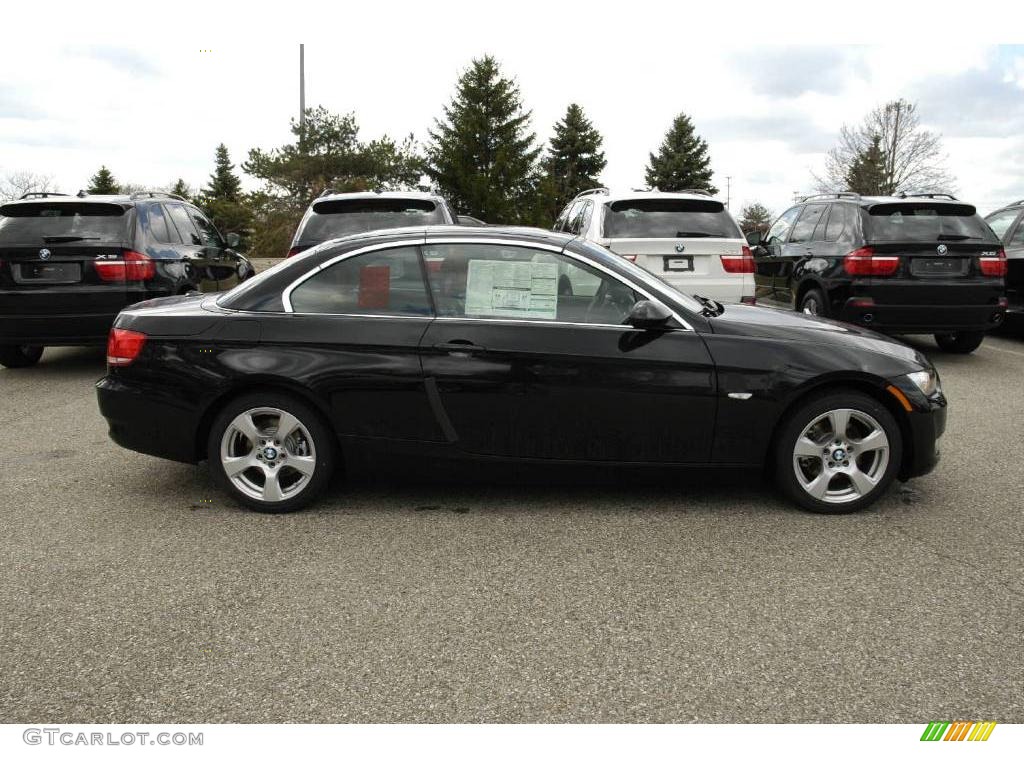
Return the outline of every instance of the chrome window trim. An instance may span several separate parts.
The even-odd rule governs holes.
[[[348,317],[420,319],[431,316],[415,315],[367,315],[355,313],[304,313],[295,311],[291,301],[291,294],[296,288],[319,272],[344,260],[375,251],[403,247],[454,244],[501,245],[548,251],[585,264],[619,281],[647,299],[665,305],[664,301],[628,278],[585,256],[567,251],[565,246],[502,238],[461,237],[457,235],[430,237],[425,235],[414,240],[404,240],[372,245],[332,257],[306,272],[283,289],[281,297],[285,313],[308,316],[344,316]],[[476,318],[439,316],[435,314],[432,319],[452,321],[469,321],[513,323],[542,323],[585,327],[628,328],[631,326],[597,323],[581,323],[565,321],[534,320],[515,318]],[[694,331],[693,327],[672,307],[666,306],[684,331]]]

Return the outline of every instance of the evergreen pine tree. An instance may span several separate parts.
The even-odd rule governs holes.
[[[537,173],[536,163],[541,150],[535,146],[535,134],[529,131],[530,112],[523,109],[519,89],[514,80],[502,76],[497,60],[490,56],[474,60],[458,79],[454,99],[444,109],[444,118],[436,121],[426,151],[425,173],[459,213],[471,215],[491,223],[515,224],[532,220],[536,201]]]
[[[719,191],[711,184],[712,174],[707,142],[696,134],[691,120],[686,114],[682,113],[675,118],[656,155],[652,153],[646,171],[645,179],[647,184],[662,191],[676,191],[684,189],[703,189],[713,194]]]
[[[756,231],[764,233],[768,230],[773,220],[773,215],[767,207],[757,201],[748,205],[744,206],[741,213],[740,222],[741,229],[745,233]]]
[[[191,201],[193,196],[192,190],[184,180],[180,176],[170,190],[170,193],[181,197],[187,200]]]
[[[550,196],[545,202],[545,224],[549,225],[569,201],[581,191],[600,186],[599,177],[607,164],[601,148],[603,138],[587,118],[579,105],[572,103],[568,108],[564,118],[555,124],[550,144],[543,162],[543,168]]]
[[[119,186],[110,170],[104,165],[92,176],[88,183],[87,192],[90,194],[118,194],[120,190]]]
[[[244,240],[251,227],[252,214],[246,202],[239,177],[234,172],[234,166],[231,162],[227,147],[222,143],[215,148],[215,167],[207,185],[200,192],[197,202],[203,208],[222,235],[231,232],[239,234]]]
[[[885,153],[881,146],[881,137],[877,134],[872,136],[871,142],[853,159],[845,176],[846,190],[852,191],[865,195],[886,195],[893,194],[894,190],[887,184],[886,163]]]

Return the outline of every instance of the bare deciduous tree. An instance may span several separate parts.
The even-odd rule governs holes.
[[[0,201],[4,201],[17,199],[28,192],[56,192],[53,176],[39,174],[29,171],[20,170],[6,173],[0,180]]]
[[[864,119],[860,125],[841,127],[839,144],[829,151],[826,161],[824,177],[815,176],[816,187],[823,193],[845,190],[853,166],[869,153],[875,140],[879,140],[883,161],[880,194],[895,194],[914,191],[952,191],[955,180],[945,167],[946,157],[942,149],[940,135],[921,128],[917,105],[902,98],[876,107]]]

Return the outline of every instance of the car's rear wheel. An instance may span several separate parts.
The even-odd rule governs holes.
[[[207,456],[211,473],[219,485],[241,503],[259,512],[280,513],[295,511],[312,503],[327,486],[335,466],[334,442],[322,417],[298,398],[275,392],[254,392],[235,399],[224,407],[213,423],[207,444]]]
[[[943,351],[952,353],[963,354],[968,354],[974,351],[983,343],[985,333],[981,332],[956,332],[945,334],[935,334],[935,339],[937,344]]]
[[[36,364],[40,359],[44,349],[42,346],[27,345],[0,345],[0,365],[10,368],[16,368],[29,367]]]
[[[799,505],[816,512],[838,514],[856,511],[869,505],[882,495],[896,476],[902,455],[902,441],[899,427],[891,413],[879,402],[859,392],[842,390],[817,396],[790,416],[782,427],[776,447],[775,465],[781,489]]]
[[[827,317],[827,307],[826,300],[823,293],[818,288],[811,288],[802,296],[800,307],[800,311],[806,314],[816,316]]]

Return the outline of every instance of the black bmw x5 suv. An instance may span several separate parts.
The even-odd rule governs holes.
[[[999,240],[972,206],[945,194],[924,194],[912,197],[865,197],[852,193],[811,196],[783,213],[763,237],[757,231],[747,235],[755,260],[755,288],[758,303],[774,304],[867,327],[888,334],[933,333],[939,346],[948,352],[970,353],[982,343],[985,331],[1002,323],[1007,307],[1005,295],[1006,255]]]
[[[113,320],[122,308],[143,300],[197,291],[226,290],[256,274],[249,260],[232,249],[238,244],[238,235],[228,234],[226,240],[198,209],[177,196],[147,191],[130,195],[65,195],[54,193],[29,193],[18,201],[0,205],[0,365],[20,368],[37,363],[46,345],[104,345]]]

